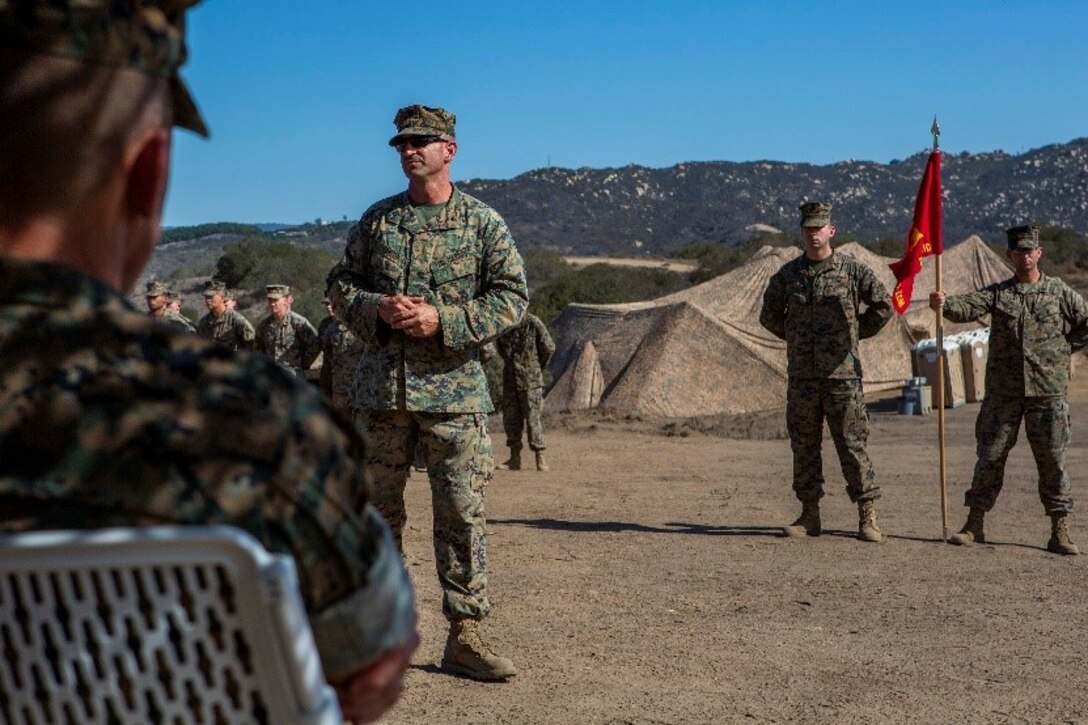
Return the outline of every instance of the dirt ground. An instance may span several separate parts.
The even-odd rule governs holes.
[[[763,722],[1088,723],[1088,576],[1088,556],[1059,558],[1044,551],[1050,528],[1037,497],[1035,467],[1024,435],[1010,457],[1004,492],[987,520],[988,544],[965,548],[943,544],[935,417],[898,416],[891,400],[873,403],[870,451],[883,492],[878,508],[883,544],[856,541],[856,508],[849,502],[831,443],[825,444],[824,536],[792,541],[778,535],[799,509],[790,489],[791,456],[786,439],[725,438],[700,432],[715,426],[662,425],[596,416],[555,420],[549,439],[550,473],[498,471],[488,493],[492,613],[484,629],[497,650],[513,658],[521,672],[507,684],[483,684],[439,672],[445,632],[430,543],[429,490],[419,473],[409,481],[408,561],[420,600],[422,643],[400,704],[385,718],[388,723],[699,723]],[[977,404],[946,411],[948,532],[956,532],[964,520],[963,494],[974,464],[973,426]],[[1086,500],[1087,435],[1076,433],[1067,457],[1075,494]],[[1074,427],[1088,428],[1088,375],[1076,377],[1071,397]],[[1088,519],[1073,517],[1073,540],[1088,546]],[[495,455],[506,454],[498,433]]]

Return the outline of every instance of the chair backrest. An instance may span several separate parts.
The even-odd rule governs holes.
[[[269,553],[248,533],[224,525],[39,532],[0,536],[0,720],[7,723],[148,723],[230,725],[237,723],[341,723],[334,691],[325,682],[299,591],[293,559]]]

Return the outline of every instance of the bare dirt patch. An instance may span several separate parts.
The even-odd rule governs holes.
[[[871,452],[884,493],[877,510],[886,541],[875,546],[854,540],[857,522],[829,441],[825,447],[824,536],[790,541],[777,535],[799,510],[789,487],[791,459],[788,441],[771,435],[724,439],[712,424],[678,423],[671,436],[660,422],[584,417],[560,422],[549,437],[552,472],[498,472],[488,494],[492,612],[484,629],[496,648],[514,659],[521,673],[507,684],[480,684],[438,672],[445,634],[430,542],[429,490],[419,473],[409,480],[408,562],[419,594],[423,643],[407,680],[407,691],[386,722],[528,723],[893,722],[1088,723],[1088,651],[1083,634],[1088,628],[1088,556],[1058,558],[1043,550],[1050,529],[1037,497],[1035,466],[1023,436],[1010,457],[1004,491],[986,526],[991,543],[964,549],[942,544],[935,417],[904,417],[880,401],[872,406]],[[947,411],[949,531],[958,529],[965,514],[961,499],[974,464],[973,426],[977,404]],[[1088,447],[1083,434],[1076,434],[1067,456],[1076,496],[1084,498]],[[1071,398],[1075,428],[1088,427],[1088,380],[1077,376]],[[1074,516],[1074,540],[1088,545],[1088,524]],[[501,434],[496,434],[496,456],[505,454]]]

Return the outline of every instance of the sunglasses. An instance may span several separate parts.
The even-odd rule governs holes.
[[[430,136],[412,136],[403,138],[392,146],[400,153],[406,148],[417,149],[421,149],[433,143],[445,141],[441,136],[434,135]]]

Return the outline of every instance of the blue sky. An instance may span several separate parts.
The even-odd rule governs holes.
[[[444,106],[458,115],[459,150],[453,178],[508,178],[550,164],[563,167],[668,166],[685,161],[762,159],[830,163],[845,159],[892,160],[929,148],[932,115],[939,115],[945,151],[1021,151],[1088,135],[1088,56],[1083,37],[1088,21],[1088,4],[1080,0],[901,2],[644,1],[429,2],[397,3],[357,0],[208,0],[189,14],[190,62],[182,71],[213,133],[210,142],[178,131],[164,223],[170,226],[218,221],[283,222],[354,218],[370,203],[405,187],[395,154],[387,145],[396,108],[413,103]]]

